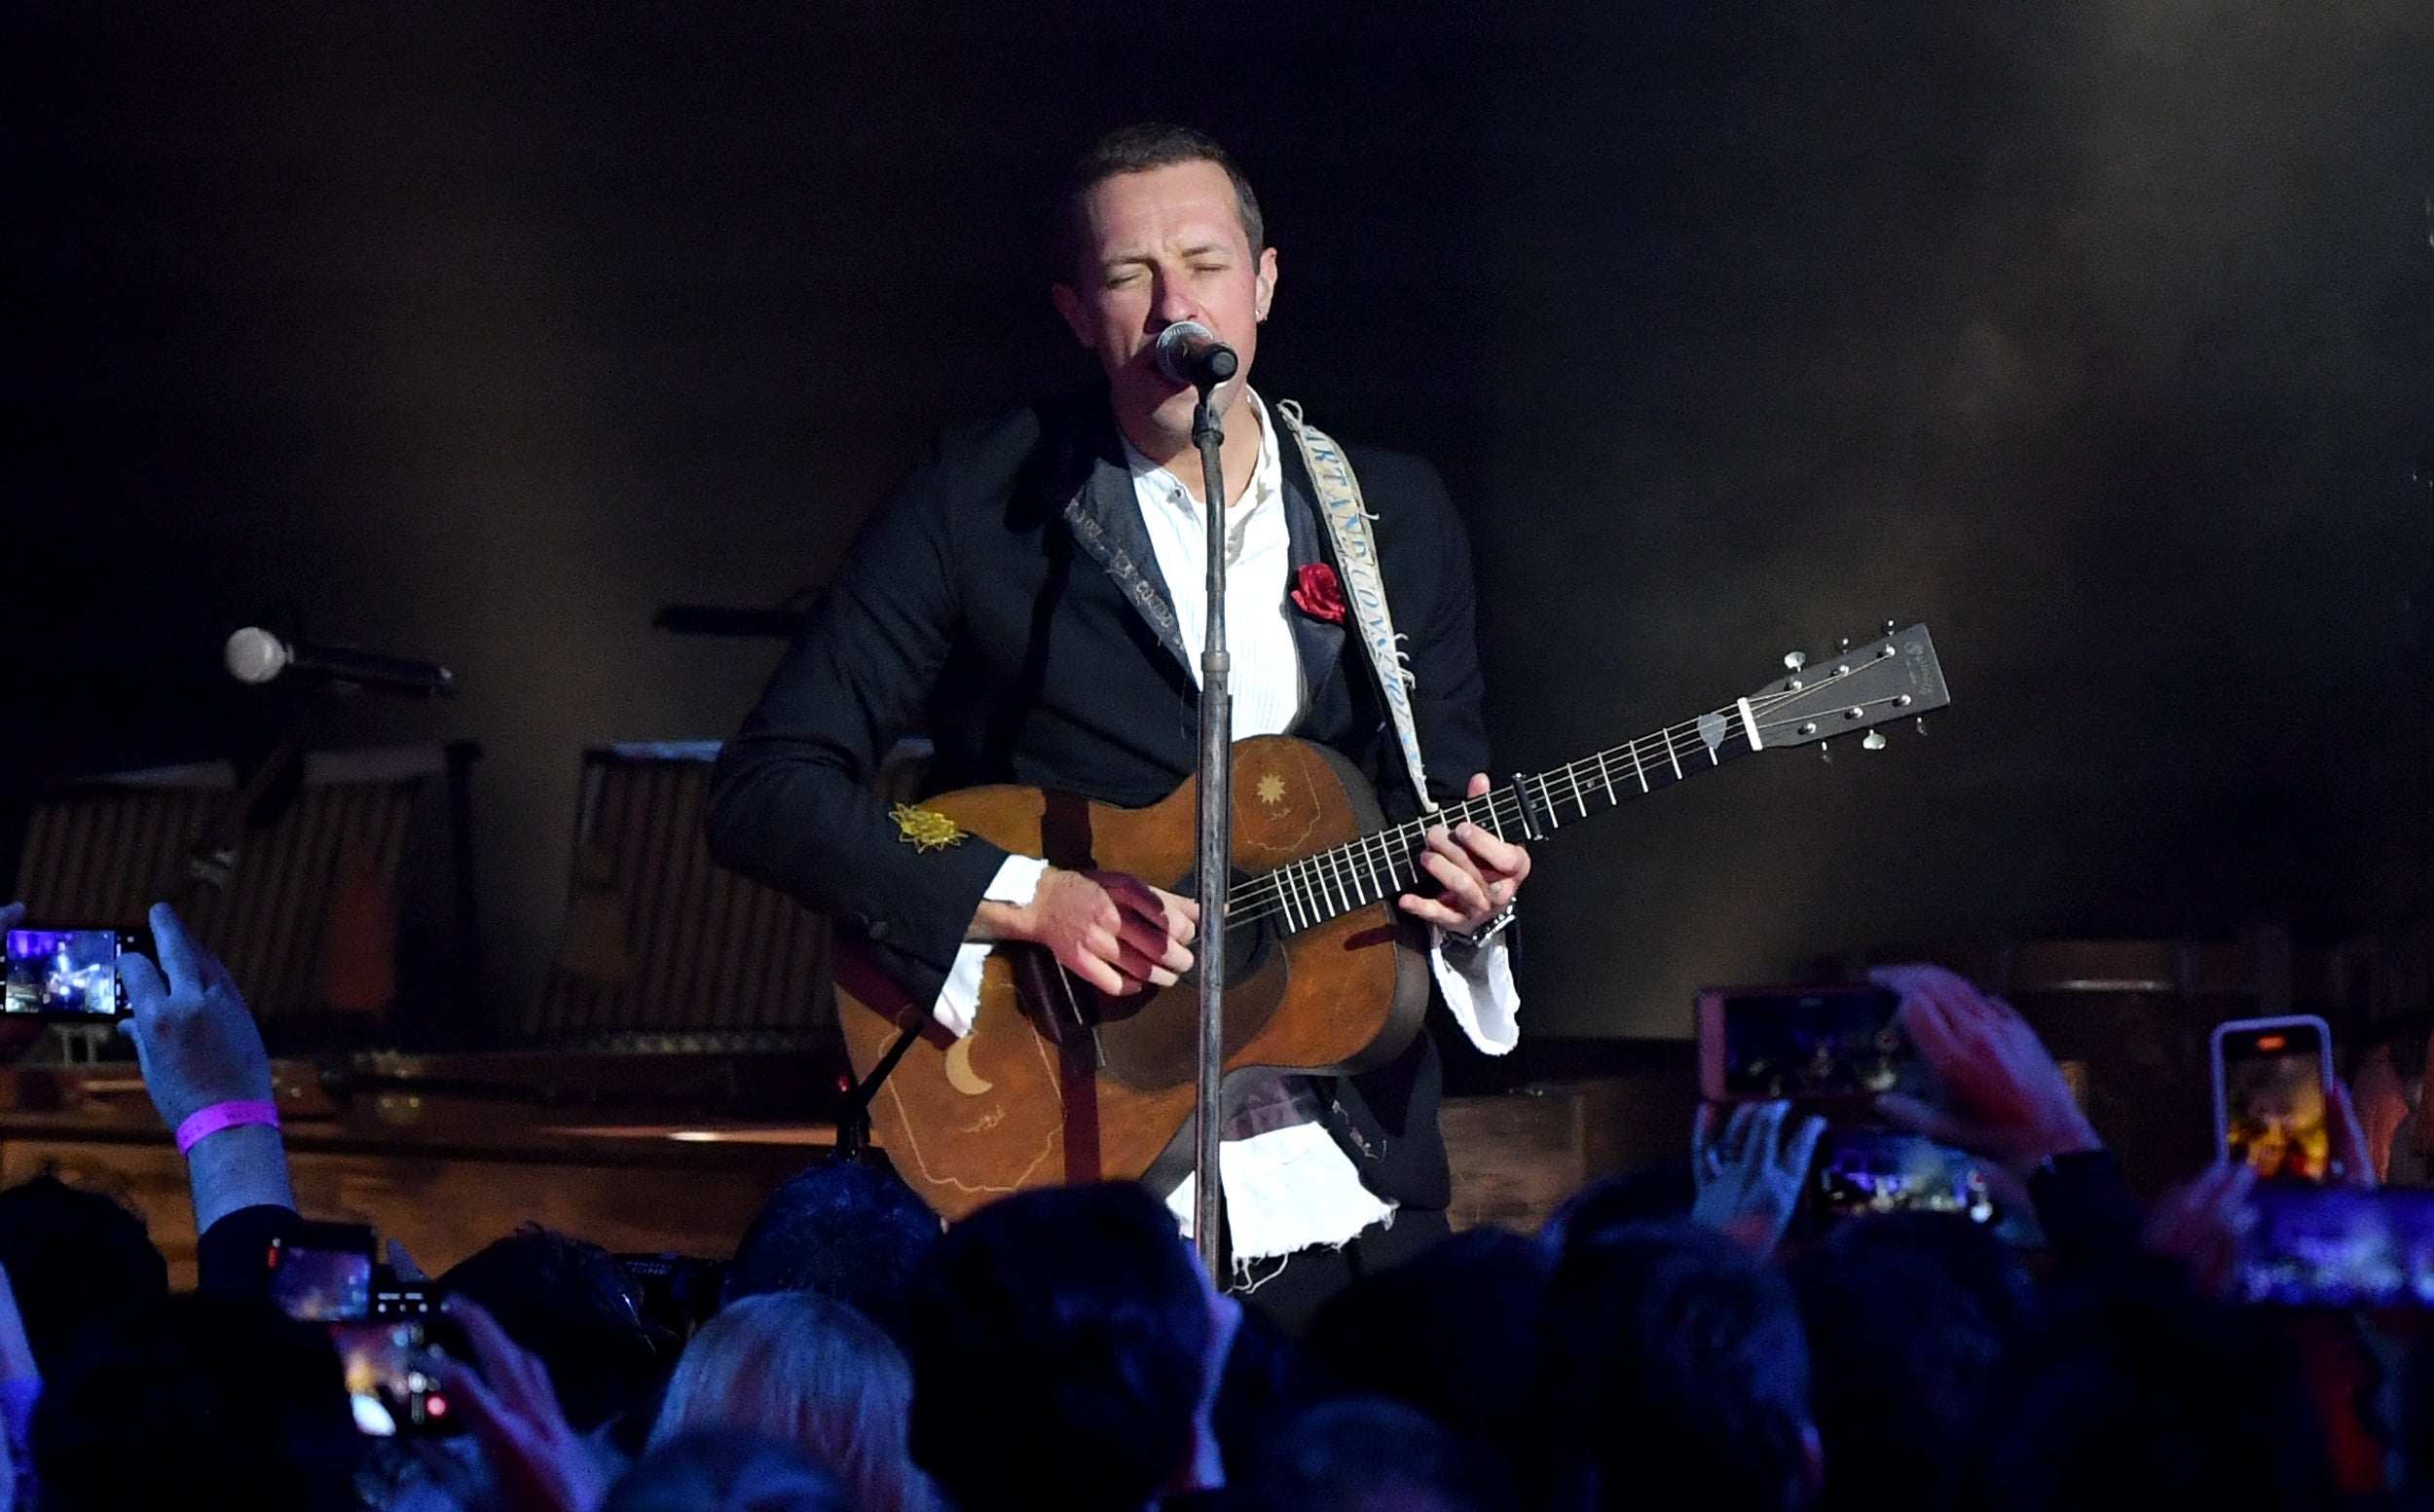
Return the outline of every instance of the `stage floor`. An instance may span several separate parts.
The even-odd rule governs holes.
[[[789,1057],[489,1055],[391,1060],[376,1088],[361,1078],[337,1099],[319,1067],[281,1061],[277,1069],[286,1144],[300,1206],[310,1218],[369,1224],[433,1274],[528,1220],[625,1252],[726,1256],[771,1189],[834,1144],[834,1125],[817,1118],[682,1117],[666,1105],[688,1085],[722,1089],[790,1074]],[[1442,1120],[1453,1166],[1455,1227],[1491,1223],[1528,1230],[1588,1178],[1685,1149],[1691,1102],[1685,1048],[1651,1052],[1641,1067],[1601,1052],[1578,1074],[1447,1097]],[[0,1072],[0,1186],[49,1172],[75,1186],[105,1192],[142,1216],[177,1285],[192,1285],[195,1236],[183,1164],[129,1065]]]

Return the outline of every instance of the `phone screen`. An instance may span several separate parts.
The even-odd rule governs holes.
[[[1922,1066],[1897,1019],[1898,996],[1876,986],[1798,989],[1715,989],[1702,995],[1700,1010],[1707,1096],[1717,1100],[1861,1099],[1888,1092],[1920,1092]]]
[[[2261,1179],[2319,1183],[2329,1178],[2332,1158],[2328,1100],[2324,1070],[2326,1046],[2320,1021],[2295,1020],[2227,1025],[2217,1038],[2220,1069],[2222,1134],[2226,1159],[2250,1164]]]
[[[2233,1283],[2234,1297],[2252,1303],[2341,1308],[2434,1305],[2434,1192],[2409,1189],[2371,1190],[2349,1187],[2260,1186],[2251,1197],[2257,1220],[2244,1238]]]
[[[1987,1224],[1997,1219],[1997,1208],[1984,1174],[1970,1158],[1916,1134],[1889,1130],[1831,1128],[1822,1137],[1813,1166],[1812,1191],[1817,1209],[1828,1219],[1913,1210],[1957,1213],[1974,1223]]]
[[[436,1372],[449,1353],[430,1337],[431,1322],[422,1317],[393,1317],[365,1321],[332,1323],[331,1329],[355,1422],[362,1434],[378,1437],[435,1435],[461,1431],[461,1418],[442,1386]]]
[[[270,1246],[269,1296],[287,1317],[310,1322],[358,1321],[372,1317],[374,1268],[370,1231],[336,1225],[308,1225],[303,1235],[274,1236]]]
[[[5,996],[0,999],[0,1010],[9,1014],[61,1017],[109,1016],[124,1013],[124,993],[118,971],[119,954],[129,937],[112,929],[16,929],[7,932]]]

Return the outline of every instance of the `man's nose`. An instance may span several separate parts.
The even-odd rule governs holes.
[[[1192,296],[1186,280],[1162,275],[1158,280],[1153,310],[1159,329],[1182,320],[1200,318],[1200,310]]]

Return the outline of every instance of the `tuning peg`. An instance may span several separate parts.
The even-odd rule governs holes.
[[[1862,738],[1862,745],[1863,750],[1874,751],[1884,750],[1888,742],[1882,731],[1872,729]]]
[[[1889,618],[1883,621],[1883,633],[1886,638],[1890,638],[1897,633],[1897,625],[1895,620]]]
[[[1914,727],[1917,734],[1923,737],[1928,733],[1923,715],[1914,718]]]
[[[1839,646],[1840,650],[1847,652],[1850,648],[1852,644],[1850,637],[1844,637],[1840,639]]]
[[[1833,763],[1831,741],[1826,740],[1819,743],[1820,754],[1824,763],[1829,765]]]
[[[1784,653],[1783,666],[1789,671],[1796,673],[1804,669],[1808,658],[1805,652],[1797,649]]]

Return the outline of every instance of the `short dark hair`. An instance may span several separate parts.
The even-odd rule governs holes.
[[[1733,1512],[1782,1512],[1807,1496],[1810,1362],[1806,1337],[1791,1290],[1784,1277],[1720,1234],[1682,1222],[1626,1225],[1579,1242],[1559,1262],[1542,1321],[1540,1401],[1549,1441],[1545,1467],[1565,1494],[1610,1509],[1634,1504],[1642,1486],[1678,1486],[1695,1505]]]
[[[1226,172],[1236,195],[1239,219],[1254,257],[1266,247],[1264,219],[1258,199],[1241,167],[1220,143],[1195,128],[1152,121],[1120,128],[1099,138],[1070,167],[1060,198],[1054,248],[1059,278],[1073,276],[1088,238],[1083,203],[1090,190],[1113,177],[1195,162],[1212,162]]]
[[[839,1160],[814,1165],[787,1179],[772,1194],[741,1240],[725,1278],[722,1300],[728,1305],[754,1295],[787,1291],[808,1291],[847,1304],[903,1343],[904,1295],[919,1261],[940,1238],[940,1220],[894,1170]]]
[[[338,1357],[325,1327],[287,1320],[266,1299],[186,1295],[128,1309],[91,1328],[55,1376],[48,1373],[32,1422],[33,1469],[41,1481],[41,1505],[55,1512],[143,1512],[166,1507],[243,1507],[264,1512],[322,1512],[352,1505],[353,1473],[365,1441],[355,1429]]]
[[[1788,1273],[1802,1309],[1812,1355],[1814,1410],[1829,1470],[1820,1503],[1825,1512],[1878,1507],[1936,1508],[1961,1506],[1960,1482],[1973,1453],[1971,1438],[2004,1357],[2006,1336],[1960,1281],[1926,1252],[1886,1244],[1828,1242],[1793,1259]],[[1851,1233],[1885,1219],[1866,1218],[1845,1228]],[[1949,1219],[1967,1227],[1957,1214],[1918,1214]]]
[[[1487,1473],[1455,1434],[1414,1405],[1382,1397],[1352,1396],[1323,1402],[1304,1410],[1278,1434],[1245,1494],[1236,1491],[1237,1501],[1262,1512],[1364,1512],[1381,1507],[1431,1508],[1451,1512],[1503,1505],[1501,1481]]]
[[[2225,1308],[2195,1293],[2185,1266],[2152,1256],[2076,1272],[2044,1294],[2029,1339],[1998,1381],[1959,1504],[1995,1512],[2094,1512],[2177,1505],[2239,1512],[2280,1512],[2334,1505],[2330,1460],[2298,1350],[2262,1309]]]
[[[96,1319],[163,1301],[169,1293],[166,1264],[148,1236],[143,1221],[105,1195],[71,1187],[45,1173],[0,1194],[0,1268],[5,1270],[37,1362],[45,1376],[55,1375],[64,1363],[76,1334]]]
[[[1490,1457],[1495,1470],[1517,1472],[1530,1457],[1534,1415],[1527,1394],[1538,1364],[1538,1324],[1555,1258],[1534,1240],[1486,1225],[1445,1239],[1399,1265],[1365,1276],[1321,1308],[1305,1335],[1305,1357],[1323,1387],[1345,1395],[1363,1395],[1402,1402],[1427,1414]],[[1412,1325],[1422,1318],[1432,1320],[1425,1330]]]
[[[1029,1190],[998,1200],[955,1224],[930,1252],[917,1274],[909,1316],[909,1357],[915,1374],[909,1448],[951,1501],[966,1512],[1008,1512],[1053,1503],[1074,1512],[1123,1512],[1145,1505],[1184,1461],[1203,1383],[1209,1321],[1203,1284],[1165,1206],[1137,1184],[1109,1184]]]
[[[636,1300],[614,1259],[602,1246],[529,1223],[459,1263],[440,1278],[445,1289],[462,1292],[494,1314],[503,1332],[543,1360],[570,1422],[586,1432],[617,1416],[643,1409],[664,1382],[671,1341],[658,1338],[642,1317]]]

